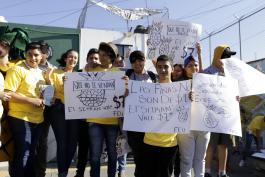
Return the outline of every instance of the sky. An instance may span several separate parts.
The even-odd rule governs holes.
[[[122,8],[129,8],[146,7],[156,9],[168,9],[170,19],[176,19],[201,24],[203,29],[201,38],[207,37],[209,33],[215,32],[223,27],[236,21],[241,17],[249,14],[265,6],[265,0],[177,0],[97,0],[109,4],[115,5]],[[63,27],[76,28],[79,16],[86,0],[11,0],[13,1],[0,0],[0,16],[4,16],[8,22],[16,23]],[[241,26],[241,46],[242,58],[245,62],[257,59],[265,58],[265,20],[265,9],[256,14],[240,22]],[[120,17],[112,14],[97,6],[91,6],[87,9],[85,28],[91,28],[106,29],[127,32],[127,22]],[[211,37],[211,48],[209,45],[209,39],[201,40],[203,60],[204,66],[208,66],[215,47],[220,44],[228,44],[232,50],[237,51],[237,56],[239,59],[239,26],[238,23],[225,31]],[[146,26],[151,24],[153,18],[159,18],[163,15],[155,15],[155,16],[131,22],[129,22],[129,26],[133,28],[138,25]]]

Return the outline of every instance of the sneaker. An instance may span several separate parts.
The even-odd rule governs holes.
[[[204,177],[212,177],[211,174],[207,173],[206,174],[205,172]]]
[[[246,162],[243,160],[242,159],[239,163],[239,167],[241,167],[246,166]]]

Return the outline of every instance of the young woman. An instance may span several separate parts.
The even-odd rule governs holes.
[[[57,69],[51,69],[47,71],[46,76],[47,82],[54,86],[55,91],[54,94],[54,103],[51,107],[51,113],[50,122],[55,135],[56,140],[57,144],[57,161],[58,167],[59,177],[66,177],[68,172],[69,167],[76,149],[77,144],[78,124],[78,120],[65,120],[64,99],[64,86],[65,73],[69,72],[73,72],[76,65],[78,61],[78,54],[75,50],[71,49],[64,53],[58,61],[61,67]]]
[[[35,152],[36,146],[41,130],[43,119],[43,108],[44,110],[43,101],[41,98],[40,92],[41,86],[46,84],[43,75],[42,71],[38,67],[39,63],[42,58],[42,54],[39,43],[35,42],[26,45],[26,60],[18,65],[15,66],[7,71],[7,74],[5,80],[5,90],[9,92],[12,98],[9,101],[8,120],[14,142],[14,159],[10,162],[9,171],[11,177],[36,177],[34,169],[35,169]]]
[[[191,171],[193,167],[194,171],[195,177],[203,177],[204,175],[205,168],[204,168],[206,152],[207,148],[210,138],[210,134],[209,132],[197,131],[192,131],[188,134],[179,134],[178,137],[178,141],[180,153],[180,168],[181,176],[184,177],[191,177]],[[194,56],[189,56],[184,62],[184,67],[185,71],[186,79],[192,79],[192,74],[195,73],[199,72],[199,65],[197,61],[192,57]]]

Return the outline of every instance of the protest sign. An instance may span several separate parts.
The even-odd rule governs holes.
[[[190,108],[191,102],[188,96],[191,86],[190,80],[178,82],[161,84],[157,83],[149,83],[137,81],[131,81],[130,79],[128,87],[129,89],[129,94],[126,98],[125,103],[124,124],[123,129],[126,130],[144,132],[176,133],[185,133],[189,132],[190,114]]]
[[[65,106],[65,111],[66,119],[75,119],[96,118],[119,117],[123,116],[124,102],[125,85],[125,81],[121,79],[125,73],[121,71],[116,72],[89,72],[87,73],[83,72],[67,73],[66,75],[67,79],[64,84]]]
[[[265,93],[265,75],[261,72],[242,61],[236,58],[231,58],[222,60],[223,61],[225,74],[227,77],[231,77],[237,80],[238,80],[239,86],[239,93],[240,97],[248,96],[252,95],[256,95]]]
[[[216,75],[200,74],[193,74],[192,86],[193,93],[194,91],[194,96],[191,108],[191,130],[207,131],[214,132],[229,134],[240,136],[242,135],[241,128],[241,124],[239,107],[239,103],[236,99],[239,93],[238,88],[238,84],[235,79]]]
[[[173,64],[177,63],[182,64],[184,63],[184,59],[190,55],[196,56],[197,52],[196,51],[195,45],[199,40],[201,33],[202,29],[201,25],[185,22],[173,20],[163,19],[155,19],[152,24],[150,30],[150,34],[147,43],[148,49],[148,53],[147,55],[149,59],[153,59],[160,55],[164,54],[169,56]]]

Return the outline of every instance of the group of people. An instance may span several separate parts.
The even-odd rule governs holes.
[[[53,129],[57,145],[57,152],[56,152],[58,173],[58,177],[66,177],[74,155],[78,146],[78,160],[76,177],[83,177],[89,154],[90,172],[90,177],[100,177],[101,155],[105,143],[108,156],[108,177],[115,177],[117,170],[117,160],[123,164],[118,171],[118,177],[124,177],[124,162],[126,163],[126,155],[117,158],[116,141],[118,135],[122,132],[119,125],[122,119],[117,117],[101,118],[90,118],[83,120],[65,120],[64,94],[69,94],[64,92],[65,73],[74,72],[79,59],[78,52],[72,49],[66,51],[58,61],[60,67],[56,67],[48,62],[51,49],[49,45],[42,41],[29,43],[25,48],[26,59],[15,64],[8,61],[9,44],[4,41],[0,41],[0,68],[5,77],[0,74],[0,100],[8,102],[7,117],[14,142],[14,157],[9,163],[9,172],[11,177],[45,177],[47,149],[47,139],[49,128]],[[190,177],[193,168],[195,177],[211,177],[211,163],[214,148],[218,145],[219,170],[218,177],[226,177],[227,148],[234,145],[234,136],[225,134],[196,131],[192,131],[188,134],[174,134],[148,133],[128,131],[126,135],[134,157],[136,177],[171,177],[174,170],[174,176]],[[226,45],[218,46],[215,51],[212,65],[204,70],[202,69],[201,48],[197,43],[198,60],[191,56],[185,58],[184,65],[179,64],[172,65],[172,60],[166,55],[159,55],[155,62],[156,74],[150,71],[145,70],[145,64],[146,58],[143,52],[137,50],[132,52],[129,57],[132,69],[128,69],[122,78],[126,81],[131,80],[147,82],[169,83],[191,79],[193,73],[199,72],[218,75],[225,75],[221,59],[228,58],[235,53]],[[80,72],[112,72],[119,71],[124,65],[123,57],[119,56],[117,46],[112,43],[101,42],[98,49],[90,49],[87,55],[87,64]],[[54,95],[50,104],[44,105],[43,90],[47,84],[54,87]]]

